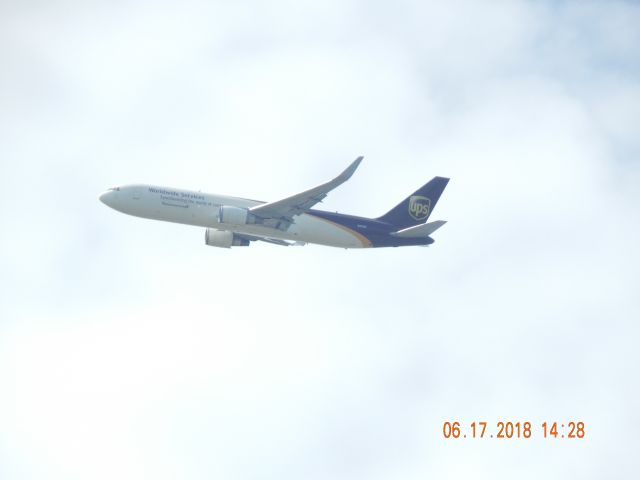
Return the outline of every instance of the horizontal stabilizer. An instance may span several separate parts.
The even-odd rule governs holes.
[[[416,238],[429,236],[430,234],[434,232],[448,222],[441,220],[432,222],[418,225],[400,230],[396,232],[391,233],[392,236],[403,238]]]

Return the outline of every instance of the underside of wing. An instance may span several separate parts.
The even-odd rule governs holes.
[[[282,223],[287,226],[294,222],[293,217],[304,213],[326,197],[329,192],[348,180],[353,174],[364,157],[360,156],[338,176],[330,181],[298,194],[288,197],[284,199],[255,206],[249,210],[251,213],[263,219],[273,219]]]
[[[297,242],[285,241],[285,240],[268,237],[264,237],[252,235],[244,234],[235,234],[236,236],[245,240],[252,241],[263,241],[267,243],[270,243],[282,246],[294,246],[305,245],[301,242]]]

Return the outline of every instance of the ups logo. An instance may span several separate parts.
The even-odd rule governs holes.
[[[414,195],[410,197],[409,202],[408,211],[411,217],[418,221],[423,220],[429,215],[431,203],[430,199],[426,197]]]

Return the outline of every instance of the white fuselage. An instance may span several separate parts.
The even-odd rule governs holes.
[[[295,221],[286,231],[255,224],[236,225],[219,222],[219,210],[221,206],[230,206],[242,208],[250,208],[265,202],[228,196],[204,193],[167,187],[162,187],[140,184],[132,184],[111,189],[100,196],[100,200],[110,207],[123,213],[145,218],[229,231],[236,233],[298,242],[311,243],[344,248],[357,248],[370,247],[371,243],[363,236],[351,229],[339,224],[313,215],[303,214],[295,217]]]

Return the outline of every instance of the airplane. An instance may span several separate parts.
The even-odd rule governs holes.
[[[298,194],[277,201],[267,202],[181,189],[142,184],[132,184],[114,187],[99,196],[99,201],[122,213],[144,218],[205,227],[205,245],[226,248],[237,246],[248,246],[252,242],[261,241],[284,246],[314,244],[344,248],[365,248],[411,246],[426,246],[435,242],[430,235],[447,222],[440,220],[426,223],[450,178],[436,176],[385,214],[377,218],[368,218],[313,209],[312,207],[323,200],[329,192],[349,179],[361,163],[363,156],[355,160],[339,175],[332,180]]]

